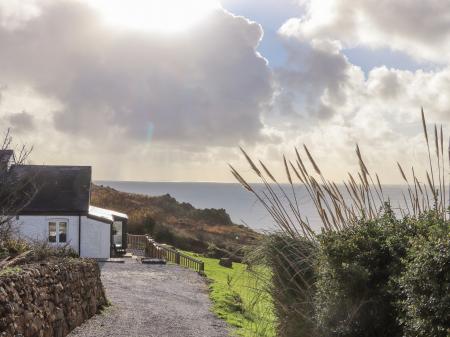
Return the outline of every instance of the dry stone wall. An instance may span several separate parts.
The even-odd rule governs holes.
[[[0,336],[29,337],[60,337],[65,336],[72,330],[97,313],[107,303],[103,287],[100,278],[100,270],[98,265],[94,260],[78,259],[66,259],[61,261],[20,266],[20,269],[0,276]]]

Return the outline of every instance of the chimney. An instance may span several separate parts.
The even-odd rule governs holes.
[[[14,157],[14,151],[12,150],[6,149],[4,150],[0,150],[0,172],[3,173],[7,171],[8,171]]]

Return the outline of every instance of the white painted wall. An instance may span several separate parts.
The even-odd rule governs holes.
[[[86,217],[82,217],[81,236],[81,257],[109,258],[110,258],[111,234],[111,224],[102,222],[92,219]]]
[[[78,216],[56,216],[34,215],[32,216],[20,216],[15,221],[14,227],[18,230],[19,237],[31,241],[44,241],[48,242],[48,222],[62,220],[67,221],[68,225],[67,230],[67,243],[78,253]],[[56,243],[48,243],[55,246],[59,245]]]
[[[62,220],[67,221],[68,225],[67,232],[67,242],[78,254],[79,244],[78,230],[79,216],[67,216],[60,215],[56,216],[36,215],[31,216],[25,215],[21,215],[15,222],[14,226],[18,233],[19,237],[31,241],[48,241],[48,222]],[[111,225],[107,223],[102,222],[82,216],[81,219],[81,257],[102,258],[110,258]],[[57,246],[57,243],[48,243]]]

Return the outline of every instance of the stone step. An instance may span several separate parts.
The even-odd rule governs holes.
[[[99,262],[112,263],[125,263],[125,260],[121,258],[109,258],[107,259],[95,259]]]
[[[141,261],[142,264],[154,264],[165,265],[166,263],[167,262],[163,259],[149,258],[142,258]]]

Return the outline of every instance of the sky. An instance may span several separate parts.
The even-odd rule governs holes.
[[[293,157],[295,147],[308,146],[327,177],[338,182],[358,168],[354,148],[358,143],[369,167],[380,174],[384,183],[397,183],[402,180],[395,163],[423,170],[426,150],[420,120],[420,108],[424,108],[429,123],[442,124],[447,132],[450,119],[450,7],[449,1],[380,0],[146,0],[1,0],[0,5],[0,132],[11,129],[16,144],[31,144],[34,148],[30,161],[35,164],[92,165],[96,180],[173,181],[203,181],[234,182],[227,165],[231,163],[251,179],[248,167],[239,150],[240,145],[256,159],[262,160],[283,181],[282,155]]]

